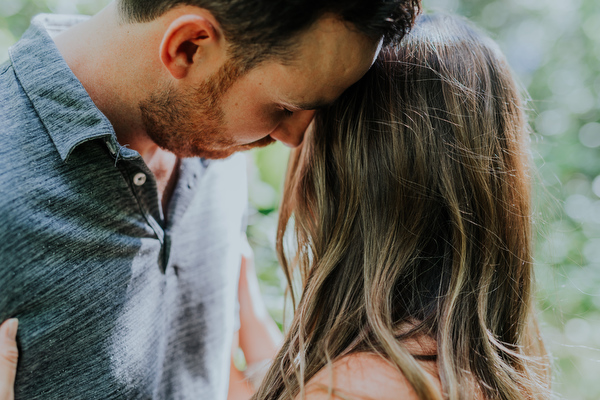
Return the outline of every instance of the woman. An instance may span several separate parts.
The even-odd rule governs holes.
[[[422,16],[402,44],[384,50],[371,70],[334,105],[317,116],[301,147],[292,153],[278,227],[278,252],[290,286],[298,275],[301,279],[301,296],[283,346],[254,399],[536,399],[549,397],[549,369],[545,351],[539,335],[533,307],[530,201],[527,148],[528,133],[519,92],[498,46],[459,18],[447,16]],[[284,246],[290,235],[295,242],[291,250]]]
[[[14,400],[14,393],[13,388],[15,377],[18,354],[18,350],[16,340],[16,335],[18,327],[18,319],[10,319],[3,322],[0,326],[0,400]]]

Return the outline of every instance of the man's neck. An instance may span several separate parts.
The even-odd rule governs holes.
[[[58,35],[54,39],[58,49],[75,75],[82,84],[98,108],[109,120],[113,126],[119,143],[137,151],[154,174],[156,179],[159,196],[166,216],[168,203],[177,179],[177,158],[174,154],[160,148],[149,138],[143,126],[139,104],[153,89],[159,79],[162,68],[159,57],[160,35],[153,34],[157,24],[120,24],[117,6],[113,3],[90,19],[77,25]]]
[[[109,119],[115,130],[119,143],[139,152],[149,166],[153,163],[153,158],[162,157],[164,152],[148,137],[143,127],[138,103],[148,95],[160,77],[161,66],[158,51],[151,51],[159,48],[160,37],[151,33],[152,26],[145,24],[120,24],[116,4],[113,3],[92,18],[71,28],[60,34],[54,39],[58,49],[75,75],[82,84],[100,111]]]

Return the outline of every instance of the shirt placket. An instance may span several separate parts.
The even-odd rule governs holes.
[[[158,193],[156,181],[153,174],[149,169],[141,157],[137,152],[121,146],[109,139],[107,145],[108,149],[116,160],[115,164],[118,166],[127,182],[147,223],[153,231],[161,246],[158,263],[161,273],[165,273],[169,260],[171,242],[166,230],[164,217]]]

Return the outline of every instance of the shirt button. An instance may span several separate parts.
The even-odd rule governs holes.
[[[141,186],[145,183],[147,178],[145,174],[140,172],[134,175],[133,182],[136,186]]]

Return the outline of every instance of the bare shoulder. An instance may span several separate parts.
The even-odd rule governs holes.
[[[325,368],[315,375],[308,383],[306,387],[306,400],[341,400],[348,397],[354,400],[390,400],[394,399],[418,400],[417,396],[409,382],[389,361],[377,355],[368,353],[357,353],[345,357],[334,363],[332,368]],[[330,397],[328,390],[331,386],[334,390],[334,396]],[[341,396],[335,396],[336,391]]]

